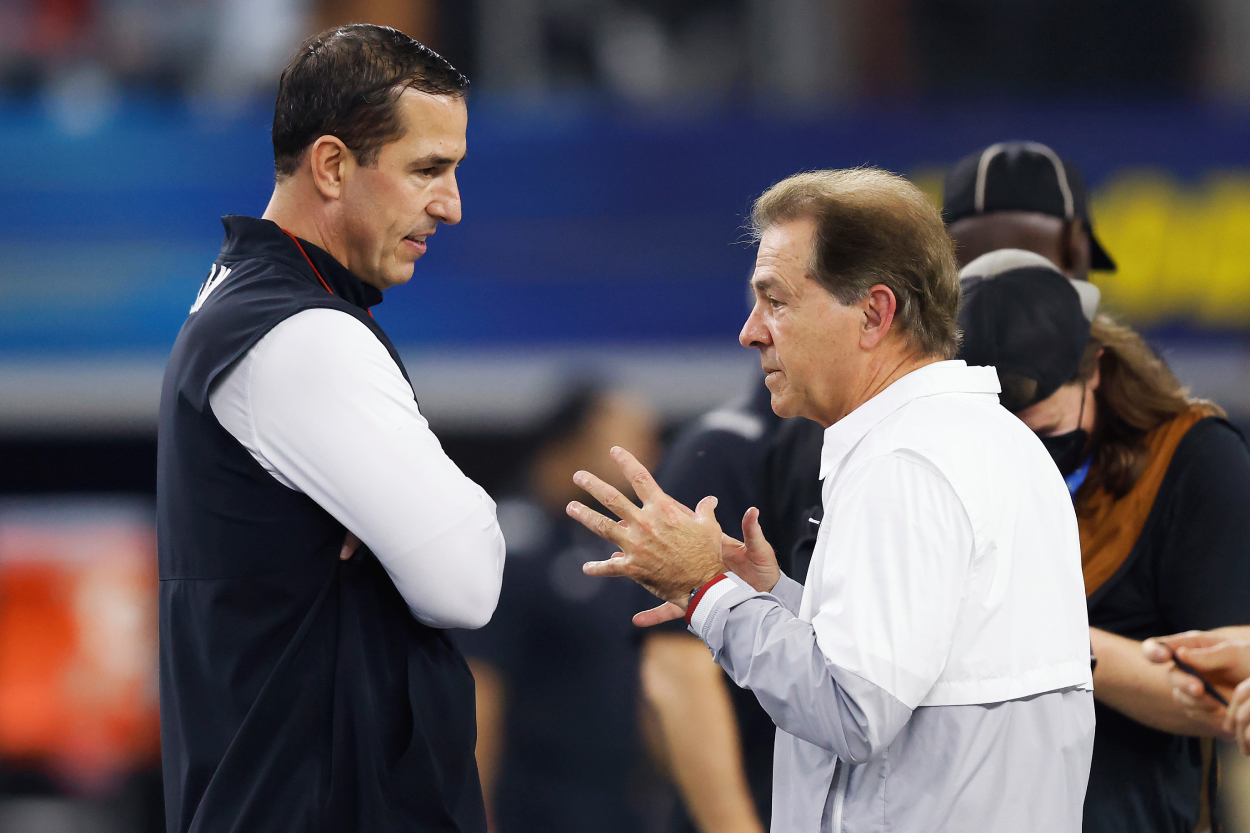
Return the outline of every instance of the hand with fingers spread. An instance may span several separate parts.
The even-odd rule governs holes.
[[[686,609],[691,591],[727,570],[722,559],[722,533],[714,515],[715,497],[704,498],[693,512],[664,493],[647,470],[626,449],[612,448],[612,457],[633,486],[643,505],[639,507],[613,487],[591,473],[578,471],[573,480],[621,520],[615,521],[576,501],[566,507],[569,515],[620,549],[610,560],[584,564],[584,573],[594,576],[627,576],[670,604],[635,616],[635,622],[642,625],[655,624],[675,618]]]
[[[753,507],[743,516],[743,542],[722,533],[721,546],[722,561],[725,567],[758,591],[769,592],[774,588],[782,575],[772,547],[765,539],[759,523],[759,510]],[[633,622],[640,627],[649,627],[679,618],[684,614],[683,607],[667,602],[661,606],[641,612],[633,617]],[[696,514],[683,505],[677,504],[689,517],[694,518]]]

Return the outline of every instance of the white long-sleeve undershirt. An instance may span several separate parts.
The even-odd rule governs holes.
[[[210,406],[218,420],[270,474],[287,487],[306,494],[362,540],[379,559],[418,620],[433,627],[481,627],[489,621],[499,598],[505,550],[492,499],[449,459],[418,408],[412,390],[383,345],[364,324],[342,311],[312,308],[282,321],[220,376],[210,394]]]

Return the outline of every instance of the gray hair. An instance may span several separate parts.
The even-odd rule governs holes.
[[[874,167],[812,171],[794,175],[772,186],[755,201],[751,224],[757,237],[767,228],[781,222],[809,218],[816,226],[810,275],[845,306],[862,300],[874,285],[888,286],[897,300],[895,319],[912,343],[925,355],[949,360],[957,354],[960,342],[957,318],[960,295],[959,273],[953,245],[938,210],[918,188],[902,177]]]

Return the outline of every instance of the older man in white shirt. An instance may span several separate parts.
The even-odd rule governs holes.
[[[612,451],[644,502],[640,509],[589,472],[574,479],[622,520],[617,523],[576,502],[568,512],[622,549],[611,561],[586,564],[589,575],[628,575],[669,603],[635,617],[642,626],[684,614],[735,683],[753,690],[776,724],[773,831],[1011,831],[1078,831],[1095,729],[1086,617],[1076,521],[1064,482],[1039,440],[999,405],[996,370],[948,360],[957,350],[958,275],[950,242],[935,209],[913,185],[879,170],[803,173],[777,184],[759,199],[753,216],[761,243],[752,284],[756,302],[739,340],[759,350],[777,414],[809,417],[827,428],[820,466],[825,510],[806,588],[781,573],[752,508],[743,519],[743,543],[721,534],[708,497],[692,512],[666,496],[626,450]]]

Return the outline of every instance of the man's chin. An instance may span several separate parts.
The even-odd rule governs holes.
[[[383,279],[385,285],[384,289],[402,285],[407,283],[413,278],[415,271],[415,262],[410,263],[402,262],[395,265],[392,269],[388,270]]]
[[[770,402],[772,409],[777,416],[784,418],[789,418],[797,415],[797,409],[792,397],[788,396],[784,393],[780,393],[772,392]]]

